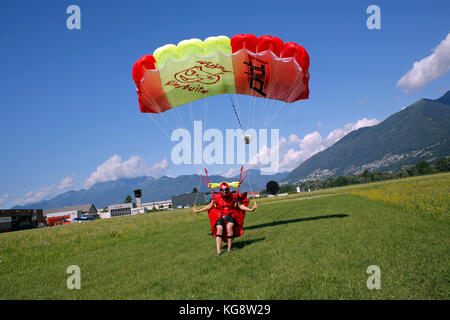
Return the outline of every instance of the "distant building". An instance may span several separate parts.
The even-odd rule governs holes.
[[[0,210],[0,232],[6,232],[19,230],[28,229],[45,226],[45,221],[42,209],[7,209],[5,210]]]
[[[73,211],[69,211],[48,213],[45,216],[46,222],[48,227],[49,226],[60,225],[70,223],[75,220],[73,219],[79,218],[83,215],[81,210],[71,210]]]
[[[43,210],[44,214],[45,217],[49,216],[53,217],[60,216],[64,216],[68,214],[68,213],[72,216],[76,216],[78,217],[83,216],[94,217],[98,217],[97,211],[96,207],[92,204],[87,204],[83,205],[72,206],[57,208],[49,209],[45,209]]]
[[[102,214],[100,218],[109,218],[118,217],[132,215],[133,203],[124,203],[122,204],[118,204],[110,205],[108,206],[108,210],[107,212]]]
[[[260,196],[260,192],[258,191],[254,192],[248,192],[247,195],[248,198],[259,198]]]
[[[131,215],[133,215],[147,213],[148,211],[146,207],[136,207],[131,210]]]
[[[166,200],[162,201],[158,201],[146,203],[142,203],[142,207],[148,208],[146,209],[148,210],[154,210],[152,209],[161,210],[167,210],[172,207],[172,200]]]
[[[174,208],[183,207],[189,206],[190,207],[194,205],[194,203],[197,204],[203,204],[207,202],[206,195],[207,194],[203,192],[200,192],[196,193],[188,193],[176,195],[171,197],[172,201],[172,204]]]
[[[141,207],[137,207],[132,203],[122,203],[124,204],[119,204],[109,205],[108,207],[108,211],[102,212],[99,213],[100,218],[104,219],[107,218],[111,218],[118,217],[127,216],[146,213],[148,212],[147,208],[142,206]]]

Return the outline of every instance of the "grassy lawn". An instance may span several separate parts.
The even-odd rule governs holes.
[[[189,209],[161,212],[68,225],[0,234],[0,299],[450,299],[450,287],[449,260],[450,220],[448,215],[450,174],[437,175],[325,190],[303,194],[257,200],[260,208],[246,216],[244,236],[234,240],[234,251],[219,257],[215,256],[215,241],[209,234],[209,223],[206,213],[193,214]],[[381,290],[369,290],[366,285],[367,277],[366,270],[371,265],[378,265],[381,271]],[[65,284],[70,275],[65,272],[69,265],[78,265],[81,271],[81,290],[69,290]]]

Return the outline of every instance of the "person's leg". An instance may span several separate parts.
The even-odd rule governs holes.
[[[221,225],[216,225],[216,242],[217,254],[219,255],[221,252],[222,239],[223,231],[223,226]]]
[[[234,223],[230,222],[228,223],[227,224],[227,238],[228,236],[227,242],[228,246],[227,251],[230,252],[231,252],[231,249],[233,237]]]

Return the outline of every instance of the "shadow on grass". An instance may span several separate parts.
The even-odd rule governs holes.
[[[241,249],[246,246],[256,242],[263,241],[266,239],[264,238],[257,238],[259,239],[254,239],[245,241],[241,241],[237,240],[238,241],[234,242],[233,243],[232,249]]]
[[[346,214],[335,214],[333,215],[319,216],[294,219],[289,220],[273,221],[273,222],[256,225],[250,226],[244,228],[245,230],[249,230],[262,228],[275,226],[293,223],[318,220],[322,219],[337,218],[344,218],[349,216]]]

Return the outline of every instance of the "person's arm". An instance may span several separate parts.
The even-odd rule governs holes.
[[[252,209],[249,208],[244,205],[239,203],[239,208],[244,211],[253,212],[254,212],[257,207],[257,205],[255,201],[254,200],[254,204]]]
[[[201,209],[196,209],[195,206],[193,206],[192,211],[195,213],[199,213],[205,211],[207,211],[211,209],[213,205],[213,201],[211,201],[208,205]]]

